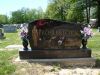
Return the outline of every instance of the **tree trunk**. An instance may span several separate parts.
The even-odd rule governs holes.
[[[88,0],[89,8],[88,6],[89,10],[88,8],[89,13],[88,17],[89,19],[89,23],[90,21],[90,14],[91,6],[91,2],[92,1]]]
[[[88,24],[89,22],[89,15],[88,4],[88,0],[86,0],[86,20]]]
[[[98,6],[96,7],[98,7],[97,11],[98,23],[98,27],[100,27],[100,1],[98,0]]]
[[[64,8],[62,6],[60,11],[61,11],[60,15],[61,13],[61,20],[64,21]]]

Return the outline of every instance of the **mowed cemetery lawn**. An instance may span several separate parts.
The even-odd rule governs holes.
[[[21,44],[21,40],[19,34],[19,29],[17,32],[11,33],[6,33],[4,34],[6,38],[7,39],[0,40],[0,48],[4,48],[9,45],[17,44]]]
[[[16,44],[20,45],[21,44],[21,40],[18,34],[19,32],[19,31],[15,33],[5,33],[5,35],[6,39],[0,40],[0,75],[13,75],[16,70],[18,67],[18,63],[17,65],[13,63],[12,59],[13,61],[15,57],[16,59],[18,56],[18,50],[17,49],[11,50],[6,49],[5,47],[9,45],[13,45]],[[94,35],[93,37],[89,39],[88,43],[88,47],[92,49],[92,56],[96,58],[97,59],[96,64],[97,62],[96,67],[99,67],[100,69],[100,32],[97,31],[97,29],[93,29]],[[34,69],[35,64],[33,67]],[[23,66],[21,65],[19,65],[19,66]],[[20,74],[15,74],[18,75]]]
[[[89,39],[88,43],[88,47],[92,49],[92,56],[96,58],[97,59],[96,64],[97,62],[96,67],[100,67],[100,31],[99,33],[97,29],[93,29],[94,35],[93,37]]]
[[[12,73],[16,70],[16,66],[13,64],[12,63],[12,59],[17,56],[18,56],[18,50],[11,50],[5,49],[6,46],[11,45],[17,44],[21,44],[21,42],[20,38],[18,34],[18,32],[14,33],[5,33],[5,35],[6,39],[4,39],[0,40],[0,75],[11,75],[11,73]]]

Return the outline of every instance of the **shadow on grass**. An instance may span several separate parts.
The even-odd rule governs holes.
[[[67,65],[66,63],[54,62],[37,62],[29,61],[29,63],[35,63],[36,65],[36,63],[41,65],[44,66],[52,66],[53,68],[60,69],[69,69],[82,68],[87,68],[85,67],[91,68],[91,66],[81,65]]]
[[[36,63],[46,66],[50,65],[51,66],[55,66],[61,68],[70,68],[68,69],[73,68],[100,68],[100,59],[96,59],[96,60],[95,64],[96,62],[95,66],[92,66],[88,65],[90,66],[82,65],[74,65],[70,66],[72,65],[67,65],[62,63],[52,62],[44,62],[46,63],[42,62],[34,62],[35,63]],[[32,62],[34,61],[27,61],[30,63],[34,63]]]

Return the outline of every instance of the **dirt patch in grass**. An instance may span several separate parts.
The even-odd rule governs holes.
[[[22,62],[18,62],[14,64],[17,65],[17,68],[14,74],[17,75],[22,75],[23,72],[23,75],[44,75],[47,71],[48,73],[52,70],[50,69],[53,69],[53,66],[48,65],[48,66],[45,65],[40,63],[36,63]]]
[[[63,67],[59,64],[55,63],[45,63],[31,62],[23,61],[21,62],[13,62],[17,67],[15,72],[12,74],[17,75],[23,75],[21,74],[26,75],[99,75],[100,73],[100,69],[94,68],[82,67],[84,68],[79,68],[75,66],[76,67]]]

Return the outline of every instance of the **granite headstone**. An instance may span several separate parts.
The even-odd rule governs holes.
[[[24,50],[19,51],[19,54],[21,59],[38,59],[43,58],[41,59],[51,58],[49,59],[56,58],[76,58],[83,57],[81,58],[87,57],[91,57],[91,50],[89,49],[84,50],[80,48],[82,39],[81,38],[81,34],[80,29],[81,31],[81,26],[80,24],[65,22],[56,20],[48,19],[39,19],[41,20],[37,20],[29,23],[28,28],[28,36],[29,42],[31,49],[31,51],[22,51]]]

